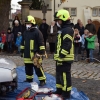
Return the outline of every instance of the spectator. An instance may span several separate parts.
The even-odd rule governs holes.
[[[0,42],[1,53],[3,51],[6,40],[6,35],[3,31],[1,34],[1,44]]]
[[[46,23],[46,19],[43,19],[43,21],[39,28],[40,31],[42,32],[44,40],[45,46],[46,48],[46,42],[48,35],[47,34],[48,26],[50,26]]]
[[[20,51],[20,47],[22,40],[21,32],[18,32],[16,40],[16,45],[18,49],[17,52],[19,55]]]
[[[14,51],[16,51],[16,47],[15,44],[18,32],[22,32],[22,28],[20,24],[19,26],[19,23],[16,19],[15,22],[15,26],[13,27],[13,31],[12,31],[14,35]]]
[[[79,30],[78,28],[80,35],[81,37],[84,33],[84,29],[85,29],[82,22],[80,22],[79,26]]]
[[[79,30],[78,28],[80,35],[81,37],[84,33],[84,27],[82,22],[80,22],[79,25]],[[81,54],[82,49],[81,51],[81,45],[82,45],[80,40],[80,45],[78,53]]]
[[[23,19],[22,24],[22,35],[26,29],[25,19],[24,21]]]
[[[15,17],[12,24],[13,28],[15,25],[15,21],[16,19],[19,23],[20,26],[21,24],[18,16],[15,16]]]
[[[78,29],[79,31],[80,28],[79,23],[80,25],[81,21],[79,18],[77,21],[77,24],[75,24],[74,29]]]
[[[8,52],[12,53],[12,44],[14,40],[14,36],[12,32],[11,33],[11,28],[8,28],[7,31],[6,41],[7,43],[7,52],[10,53]]]
[[[87,29],[90,33],[95,34],[96,33],[96,29],[94,24],[93,24],[91,19],[88,19],[88,23],[85,27],[85,29]]]
[[[80,40],[80,35],[78,29],[75,29],[74,32],[74,49],[75,59],[74,57],[75,60],[73,61],[78,61],[78,52],[80,44],[78,41]]]
[[[88,37],[85,39],[89,42],[87,42],[87,47],[89,50],[89,54],[90,62],[93,62],[93,52],[95,48],[95,38],[96,38],[94,34],[93,33],[89,33],[89,37]]]
[[[98,55],[100,55],[100,26],[98,29],[97,35],[99,46],[99,50]]]
[[[86,39],[88,36],[89,31],[88,30],[84,30],[84,34],[82,36],[82,47],[81,45],[82,49],[81,55],[83,57],[80,59],[84,60],[85,58],[85,54],[84,56],[85,52],[86,51],[87,58],[89,58],[89,51],[87,47],[87,40]]]
[[[55,45],[57,34],[57,26],[55,25],[55,21],[52,21],[50,26],[49,27],[47,32],[48,34],[48,40],[50,48],[51,55],[53,52],[54,54],[55,49]]]

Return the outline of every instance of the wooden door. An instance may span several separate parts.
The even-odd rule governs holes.
[[[93,25],[94,24],[96,28],[96,32],[97,32],[99,27],[100,27],[100,22],[98,21],[93,21]]]

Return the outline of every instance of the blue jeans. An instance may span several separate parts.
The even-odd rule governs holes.
[[[93,62],[93,51],[95,50],[91,49],[89,51],[90,62]]]

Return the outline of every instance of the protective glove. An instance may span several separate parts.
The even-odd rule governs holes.
[[[34,57],[32,59],[34,65],[38,68],[40,68],[42,64],[42,56],[40,54],[36,53]]]

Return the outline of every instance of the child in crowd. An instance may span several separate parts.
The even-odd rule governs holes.
[[[0,42],[1,53],[3,51],[5,42],[6,42],[6,35],[3,31],[1,34],[1,44]]]
[[[95,40],[96,38],[94,34],[93,36],[93,34],[89,32],[89,36],[86,38],[87,42],[87,47],[89,50],[89,54],[90,62],[93,62],[93,52],[95,48]]]
[[[12,50],[12,44],[14,40],[14,36],[12,32],[11,33],[11,28],[8,28],[7,31],[6,41],[7,43],[7,48],[8,54],[10,52],[11,54]]]
[[[75,59],[74,61],[78,61],[78,52],[80,44],[79,41],[81,37],[80,36],[78,29],[74,29],[74,47]]]
[[[17,53],[19,54],[20,52],[20,47],[22,40],[21,32],[18,32],[16,40],[16,46],[18,49]]]
[[[89,58],[89,51],[87,47],[87,40],[86,39],[88,36],[89,31],[86,29],[85,28],[84,33],[82,36],[82,42],[81,40],[82,46],[82,50],[81,52],[82,60],[86,59],[85,58],[85,54],[84,56],[85,52],[86,51],[87,58]]]

